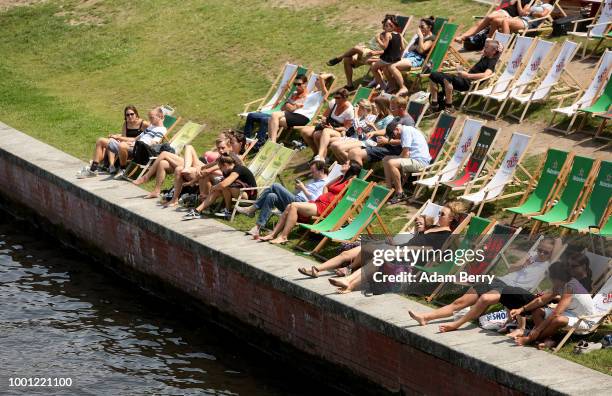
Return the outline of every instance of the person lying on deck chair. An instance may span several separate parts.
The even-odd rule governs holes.
[[[290,128],[307,125],[315,114],[316,109],[307,108],[302,105],[301,107],[293,106],[289,106],[286,110],[274,112],[272,113],[268,123],[268,137],[272,142],[276,142],[279,132],[283,128]],[[328,78],[332,77],[331,75],[322,73],[317,77],[315,84],[315,88],[312,92],[307,93],[303,104],[307,104],[309,100],[314,97],[326,97],[328,92],[326,82]],[[298,81],[297,84],[300,84],[306,88],[305,83]]]
[[[314,216],[321,216],[338,195],[349,184],[352,179],[360,174],[362,167],[357,162],[347,162],[342,165],[342,175],[327,185],[320,196],[314,200],[310,200],[307,202],[294,202],[289,204],[283,212],[278,222],[273,231],[269,234],[258,239],[262,241],[268,241],[273,244],[283,244],[287,242],[290,232],[294,228],[298,221],[303,222],[309,222]]]
[[[437,225],[425,230],[422,234],[416,234],[410,241],[400,246],[411,246],[421,249],[440,249],[451,234],[453,229],[456,225],[460,214],[465,212],[465,205],[459,202],[455,201],[446,204],[440,212]],[[368,263],[355,271],[347,277],[343,278],[330,278],[329,281],[332,285],[338,288],[337,292],[341,294],[348,293],[359,288],[364,278],[369,279],[379,269],[372,263]]]
[[[250,170],[244,165],[237,164],[235,157],[228,155],[221,155],[217,161],[219,168],[223,175],[223,180],[210,188],[210,192],[204,201],[196,208],[189,211],[182,219],[187,220],[200,219],[202,213],[206,210],[208,214],[213,214],[207,210],[219,198],[223,198],[225,206],[223,210],[214,214],[219,217],[229,220],[231,216],[232,199],[238,198],[241,193],[244,199],[254,199],[257,193],[255,189],[244,192],[240,192],[242,188],[256,187],[256,181],[254,176]]]
[[[511,310],[509,315],[513,318],[530,312],[535,326],[527,336],[523,335],[515,337],[517,345],[525,345],[537,342],[538,349],[553,348],[556,344],[552,337],[561,329],[568,329],[578,324],[580,330],[587,331],[598,322],[596,318],[589,319],[578,322],[578,318],[582,316],[594,316],[596,312],[590,289],[585,289],[582,283],[578,281],[574,275],[571,267],[568,268],[568,262],[556,262],[549,267],[549,277],[552,283],[552,290],[547,292],[521,307]],[[546,306],[555,299],[559,301],[554,309]]]
[[[354,91],[356,88],[353,81],[353,71],[354,69],[364,65],[370,65],[376,62],[379,56],[383,54],[384,48],[381,44],[386,36],[387,32],[387,21],[391,19],[392,15],[386,15],[382,22],[382,31],[378,33],[367,43],[361,43],[350,49],[338,57],[332,58],[327,62],[327,66],[334,66],[341,62],[343,63],[347,84],[343,87],[350,91]]]
[[[213,185],[220,183],[223,179],[223,174],[219,166],[219,160],[222,155],[226,155],[232,157],[237,165],[244,165],[242,158],[233,152],[233,147],[224,132],[215,142],[216,151],[209,151],[205,152],[204,156],[198,158],[196,153],[192,146],[186,146],[186,155],[184,158],[184,164],[176,167],[174,175],[174,191],[172,199],[165,204],[165,206],[176,206],[181,195],[182,187],[187,186],[198,185],[200,193],[200,200],[203,201],[207,198]],[[188,151],[191,154],[187,155]]]
[[[244,135],[248,137],[252,137],[254,127],[256,123],[259,123],[259,130],[257,133],[257,142],[253,150],[258,151],[265,142],[268,136],[268,130],[269,124],[272,114],[283,113],[286,121],[289,116],[290,124],[300,125],[298,116],[289,114],[303,107],[307,94],[307,86],[308,78],[304,75],[299,75],[294,79],[293,84],[296,87],[294,92],[283,105],[280,112],[276,112],[271,114],[262,112],[250,112],[247,116],[244,128]],[[297,120],[292,121],[293,117]]]
[[[359,102],[357,113],[352,126],[353,131],[348,130],[345,137],[333,139],[330,140],[330,149],[339,163],[345,163],[348,159],[348,154],[351,149],[377,145],[375,141],[371,138],[375,136],[372,132],[379,130],[384,130],[389,123],[395,118],[390,112],[390,102],[387,97],[379,96],[374,99],[374,111],[371,111],[372,107],[366,99]]]
[[[402,151],[400,139],[393,139],[394,131],[397,125],[414,126],[415,122],[406,110],[407,102],[406,98],[396,96],[391,99],[390,106],[390,110],[394,117],[393,121],[387,124],[386,128],[368,133],[368,138],[372,139],[376,139],[376,145],[369,145],[352,148],[348,153],[349,159],[354,160],[361,164],[366,160],[370,162],[382,161],[385,156],[392,155],[399,155]]]
[[[392,139],[400,139],[401,152],[397,155],[384,156],[383,161],[385,179],[387,187],[396,189],[394,195],[390,200],[389,204],[393,205],[408,199],[408,195],[403,192],[403,176],[410,176],[411,173],[420,171],[430,164],[431,158],[427,141],[422,132],[415,127],[399,125],[394,129]]]
[[[432,34],[435,18],[431,16],[428,18],[421,18],[417,31],[415,42],[410,43],[406,51],[402,54],[402,59],[390,65],[385,71],[387,82],[393,86],[385,90],[387,92],[396,92],[396,95],[403,96],[408,94],[408,90],[404,83],[404,79],[402,75],[402,71],[408,71],[415,67],[421,67],[432,47],[436,37]]]
[[[534,288],[533,283],[537,283],[542,280],[545,273],[550,265],[550,261],[554,254],[561,246],[561,240],[547,237],[542,239],[537,246],[536,257],[526,255],[524,260],[518,261],[515,265],[510,266],[508,274],[494,279],[492,283],[477,283],[462,296],[445,306],[426,313],[420,313],[409,311],[409,315],[422,326],[433,320],[450,317],[457,311],[470,307],[470,311],[459,319],[450,323],[440,325],[438,329],[442,332],[454,331],[469,321],[478,319],[486,310],[489,306],[500,303],[510,310],[522,307],[536,297],[528,290]],[[517,331],[510,333],[509,336],[522,335],[525,328],[525,320],[519,323]]]
[[[485,29],[489,29],[487,37],[492,38],[494,34],[497,30],[501,30],[503,22],[506,19],[521,16],[524,8],[534,0],[513,0],[510,6],[503,9],[495,10],[490,13],[483,18],[476,24],[471,27],[463,34],[455,38],[455,42],[462,43],[475,34]]]
[[[496,40],[489,40],[486,41],[483,51],[483,55],[477,63],[467,71],[463,70],[461,66],[457,66],[457,73],[436,72],[432,72],[430,76],[429,90],[432,104],[430,110],[434,112],[445,110],[450,113],[455,113],[452,100],[454,90],[463,91],[469,91],[471,82],[489,76],[494,72],[499,56],[503,50],[503,46]]]
[[[327,150],[331,139],[344,136],[346,132],[352,124],[354,116],[354,110],[353,106],[348,98],[349,94],[348,90],[343,88],[334,93],[334,99],[329,102],[328,108],[324,113],[320,121],[314,126],[308,126],[301,128],[300,134],[305,143],[310,147],[314,155],[313,160],[317,160],[325,161],[327,156]]]
[[[101,166],[101,164],[106,157],[108,164],[108,170],[110,174],[115,174],[117,170],[115,167],[116,155],[118,152],[119,143],[123,141],[128,142],[132,141],[149,126],[149,122],[140,118],[136,107],[132,105],[127,105],[124,110],[124,121],[121,134],[111,134],[104,138],[100,138],[97,140],[91,164],[89,168],[89,172],[81,172],[82,176],[93,177]],[[108,148],[110,144],[112,150]]]
[[[237,207],[236,212],[253,217],[258,209],[260,212],[256,224],[249,232],[255,239],[259,238],[261,228],[265,226],[272,214],[273,209],[277,209],[284,212],[288,205],[295,202],[307,202],[310,200],[315,200],[323,193],[326,183],[327,172],[325,163],[322,161],[314,161],[310,163],[311,180],[305,184],[296,178],[296,192],[292,193],[279,183],[275,183],[260,194],[255,204],[248,207]]]
[[[548,4],[550,0],[538,1],[536,3],[530,6],[525,6],[519,16],[511,18],[506,18],[502,21],[500,30],[504,33],[515,33],[524,30],[536,28],[544,22],[544,20],[535,20],[550,15],[554,8],[552,4]]]
[[[318,277],[321,271],[334,271],[336,275],[342,277],[350,275],[354,271],[361,267],[362,263],[360,258],[361,254],[361,246],[358,245],[349,249],[343,250],[340,254],[335,256],[321,264],[315,265],[310,268],[301,267],[297,270],[302,274],[314,278]],[[415,234],[421,234],[426,230],[434,227],[434,219],[425,215],[416,217],[415,222]]]

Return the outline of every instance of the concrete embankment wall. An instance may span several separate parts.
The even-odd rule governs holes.
[[[179,213],[169,209],[161,210],[153,201],[141,199],[144,191],[123,181],[103,180],[106,176],[78,181],[74,175],[84,164],[79,160],[0,123],[0,194],[2,198],[23,205],[102,252],[114,256],[125,269],[149,276],[188,294],[193,299],[273,338],[313,359],[313,367],[318,360],[361,379],[375,388],[393,393],[460,394],[610,394],[612,387],[610,377],[532,348],[514,347],[502,337],[473,328],[447,334],[437,334],[437,325],[417,327],[407,314],[408,309],[425,310],[420,304],[396,295],[384,295],[367,298],[359,293],[336,295],[324,277],[315,280],[305,279],[295,270],[300,266],[310,266],[312,262],[277,247],[252,241],[242,233],[211,219],[183,222]]]

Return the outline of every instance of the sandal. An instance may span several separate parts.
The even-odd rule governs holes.
[[[312,278],[318,278],[318,271],[315,266],[313,266],[309,269],[308,269],[304,267],[299,268],[298,271],[302,274],[306,276],[308,276]]]

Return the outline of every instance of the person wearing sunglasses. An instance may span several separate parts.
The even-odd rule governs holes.
[[[291,119],[295,118],[292,113],[297,110],[303,107],[307,94],[307,84],[308,78],[304,75],[297,75],[293,82],[293,92],[285,102],[281,108],[280,112],[271,113],[259,112],[251,112],[247,116],[244,128],[244,135],[250,138],[253,134],[255,124],[259,123],[259,129],[257,133],[257,142],[253,149],[256,153],[265,142],[268,136],[269,124],[270,120],[275,113],[277,118],[282,114],[287,119]],[[301,120],[294,120],[299,124]]]
[[[105,158],[108,163],[108,169],[111,174],[116,173],[115,163],[116,161],[116,151],[108,150],[109,144],[113,147],[118,147],[120,142],[124,141],[127,142],[134,141],[137,136],[149,126],[149,122],[140,118],[138,111],[134,105],[129,105],[124,108],[124,121],[121,133],[117,134],[109,134],[107,137],[99,138],[96,143],[91,165],[86,172],[81,171],[79,174],[84,176],[91,177],[95,176],[102,163]]]

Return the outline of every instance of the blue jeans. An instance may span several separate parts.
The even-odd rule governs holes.
[[[301,196],[294,194],[278,183],[274,183],[272,186],[262,192],[254,205],[260,210],[259,216],[256,223],[261,227],[265,226],[271,215],[271,211],[275,208],[281,211],[284,211],[288,205],[294,202],[305,202],[306,200]]]
[[[265,113],[261,112],[250,112],[247,117],[244,128],[244,132],[245,136],[250,137],[252,136],[255,123],[259,123],[259,130],[257,133],[257,141],[256,147],[260,147],[264,144],[267,139],[268,126],[268,122],[271,117],[270,114]]]

